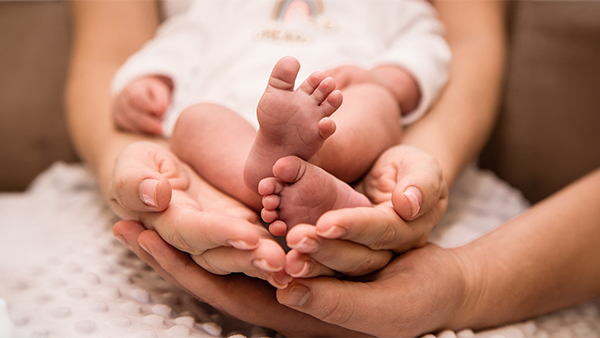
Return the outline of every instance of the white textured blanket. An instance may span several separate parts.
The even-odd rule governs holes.
[[[83,166],[57,163],[38,178],[25,193],[0,193],[0,295],[6,302],[15,337],[140,337],[206,337],[239,335],[254,336],[270,336],[273,332],[227,318],[167,283],[113,239],[110,229],[116,219],[102,199],[93,178]],[[528,207],[518,192],[504,184],[491,174],[471,168],[461,178],[452,192],[448,211],[443,221],[434,231],[431,240],[443,246],[458,246],[477,238]],[[469,330],[458,332],[441,332],[437,337],[600,337],[599,302],[590,302],[585,304],[532,320],[489,331],[473,333]],[[6,320],[6,313],[0,300],[0,324]]]

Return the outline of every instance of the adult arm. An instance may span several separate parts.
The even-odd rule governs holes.
[[[153,36],[159,24],[157,1],[72,1],[70,3],[73,21],[73,40],[66,92],[66,110],[72,139],[79,155],[97,176],[104,194],[108,196],[111,191],[111,184],[115,160],[120,151],[127,145],[135,141],[143,140],[157,142],[157,140],[131,134],[120,133],[115,130],[109,114],[111,101],[110,84],[115,73],[125,60]],[[137,205],[141,209],[152,210],[141,205]]]
[[[600,168],[568,187],[534,206],[527,212],[508,222],[499,229],[468,245],[457,249],[457,253],[464,262],[469,282],[467,286],[468,295],[465,299],[466,306],[461,319],[457,317],[456,326],[480,328],[493,326],[527,318],[586,301],[600,296],[600,196]]]
[[[465,166],[478,155],[488,138],[496,119],[504,70],[506,38],[504,21],[505,3],[501,1],[453,1],[442,0],[433,2],[446,29],[446,37],[452,53],[452,61],[450,67],[450,79],[436,104],[423,118],[407,128],[403,143],[420,148],[436,158],[441,166],[445,177],[450,187]]]

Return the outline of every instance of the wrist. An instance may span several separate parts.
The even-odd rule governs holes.
[[[482,327],[482,316],[486,310],[485,306],[489,301],[486,291],[488,291],[488,281],[485,264],[479,264],[478,261],[482,253],[474,254],[473,249],[469,245],[449,250],[457,263],[462,289],[457,291],[461,296],[461,300],[456,310],[447,323],[447,328],[458,330],[469,328],[474,329]]]

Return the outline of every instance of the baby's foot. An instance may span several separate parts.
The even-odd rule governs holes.
[[[274,177],[265,178],[260,182],[258,191],[263,196],[263,204],[262,217],[265,222],[271,223],[270,230],[274,236],[284,236],[288,229],[299,223],[315,224],[321,215],[329,210],[365,206],[371,206],[370,201],[363,195],[354,190],[351,186],[333,176],[320,168],[294,156],[288,156],[277,161],[273,168]]]
[[[256,190],[259,181],[264,178],[272,176],[272,169],[275,162],[282,157],[292,155],[308,160],[320,149],[326,139],[335,132],[335,123],[329,118],[340,106],[342,102],[342,95],[339,90],[335,90],[336,85],[332,77],[327,77],[321,72],[316,72],[310,75],[298,88],[294,90],[295,82],[300,66],[299,62],[292,57],[283,57],[274,67],[267,87],[257,106],[257,116],[260,127],[245,166],[245,179],[250,188]]]

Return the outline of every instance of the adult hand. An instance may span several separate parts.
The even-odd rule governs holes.
[[[293,249],[287,254],[286,272],[295,277],[310,277],[322,275],[331,275],[335,271],[354,276],[364,275],[379,269],[386,265],[392,257],[390,250],[396,253],[401,253],[413,248],[425,245],[433,226],[438,223],[447,208],[448,188],[439,166],[434,158],[419,149],[404,144],[389,149],[381,156],[366,177],[357,187],[373,201],[379,204],[372,208],[358,208],[334,210],[325,214],[317,221],[315,226],[305,225],[298,225],[290,230],[287,236],[288,246]]]
[[[250,323],[273,329],[286,336],[361,336],[361,334],[333,325],[325,323],[311,316],[293,310],[278,303],[275,296],[275,289],[259,279],[251,278],[238,274],[232,274],[220,276],[209,273],[194,263],[190,256],[168,245],[155,231],[147,230],[138,222],[130,221],[120,221],[113,228],[113,233],[144,261],[152,267],[164,278],[200,300],[205,302],[225,313]]]
[[[283,270],[285,262],[285,252],[272,238],[266,229],[258,223],[258,216],[240,203],[223,194],[208,184],[164,147],[155,143],[139,142],[127,146],[118,156],[109,193],[113,210],[123,219],[139,221],[149,229],[155,230],[163,239],[176,248],[189,254],[203,268],[215,274],[228,274],[234,272],[240,272],[267,280],[275,286],[284,288],[291,279]]]
[[[412,250],[396,258],[383,269],[358,281],[341,280],[329,277],[321,277],[295,280],[285,289],[277,291],[277,299],[280,303],[329,323],[375,336],[400,337],[416,337],[425,333],[445,329],[460,329],[462,324],[457,320],[467,318],[468,302],[476,298],[470,298],[467,274],[460,256],[453,250],[447,250],[428,243],[425,247]]]

